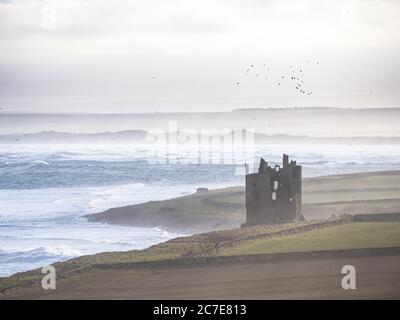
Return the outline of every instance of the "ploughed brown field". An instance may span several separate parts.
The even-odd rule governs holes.
[[[374,257],[342,258],[319,259],[292,261],[231,264],[204,266],[177,267],[173,266],[165,267],[157,267],[135,270],[126,269],[100,270],[95,270],[64,280],[57,281],[57,290],[47,291],[37,288],[7,294],[2,298],[13,299],[166,299],[400,299],[400,256],[376,256]],[[341,286],[341,280],[343,276],[340,272],[343,265],[354,265],[357,271],[356,276],[357,290],[343,290]]]

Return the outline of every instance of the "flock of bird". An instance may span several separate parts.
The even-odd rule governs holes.
[[[288,84],[286,80],[290,80],[289,85],[291,85],[293,89],[297,90],[301,94],[307,95],[309,96],[313,94],[313,92],[305,87],[304,80],[305,74],[303,68],[296,68],[291,65],[288,70],[284,73],[279,75],[277,79],[272,77],[271,68],[265,64],[259,65],[250,64],[244,73],[246,77],[252,76],[262,78],[266,81],[270,81],[277,86],[280,86],[284,84]],[[313,64],[319,65],[318,61],[314,62],[308,61],[307,60],[306,65]],[[241,84],[238,80],[235,85],[239,85]]]

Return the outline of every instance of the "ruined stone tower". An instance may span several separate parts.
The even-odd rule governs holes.
[[[296,164],[296,161],[289,161],[288,155],[283,154],[283,166],[276,165],[275,167],[271,168],[263,158],[261,159],[258,173],[246,174],[246,221],[245,226],[282,223],[294,220],[300,218],[302,205],[302,170],[301,166]]]

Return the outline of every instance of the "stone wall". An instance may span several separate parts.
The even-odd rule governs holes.
[[[356,222],[391,222],[400,221],[400,213],[379,213],[377,214],[362,214],[354,215],[353,217],[353,221]]]

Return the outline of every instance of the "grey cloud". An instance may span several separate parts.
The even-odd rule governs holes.
[[[90,1],[74,0],[42,1],[58,5],[55,28],[46,29],[42,27],[42,11],[36,0],[10,1],[0,0],[0,15],[0,100],[49,100],[60,101],[83,98],[92,101],[111,99],[164,101],[158,108],[173,108],[175,101],[182,99],[189,101],[228,101],[236,108],[235,101],[257,104],[290,103],[321,105],[343,100],[336,97],[364,95],[363,101],[374,101],[369,92],[374,90],[374,97],[399,94],[400,86],[396,79],[400,68],[400,63],[397,58],[400,48],[398,33],[400,22],[393,18],[398,15],[400,6],[394,1],[373,1],[357,0],[340,0],[329,2],[331,6],[319,5],[320,0],[276,1],[201,0],[183,1],[146,0]],[[310,58],[322,61],[319,69],[309,71],[308,78],[315,89],[315,100],[300,100],[290,89],[278,88],[269,82],[245,78],[244,71],[251,64],[269,63],[276,72],[284,72],[289,64],[300,64]],[[339,15],[348,7],[364,9],[356,20],[351,14],[343,24]],[[385,20],[385,24],[376,24],[374,19]],[[198,102],[194,108],[203,107]],[[212,107],[204,105],[204,111]]]

